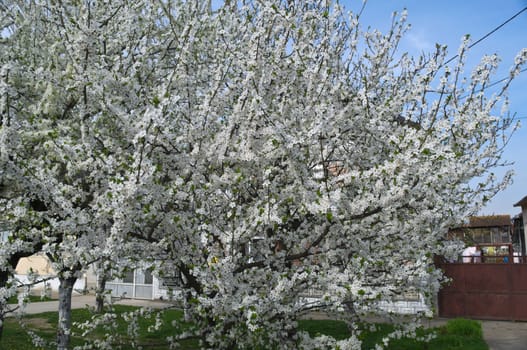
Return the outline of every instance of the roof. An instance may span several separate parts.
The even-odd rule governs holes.
[[[513,205],[516,207],[520,207],[527,206],[527,196],[526,196],[524,197],[520,200],[520,201]]]
[[[507,226],[511,226],[511,219],[510,215],[491,215],[489,216],[475,216],[471,217],[467,227],[477,228],[475,227],[486,227]]]

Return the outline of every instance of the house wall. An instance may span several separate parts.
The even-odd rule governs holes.
[[[154,300],[158,299],[162,300],[181,299],[181,290],[172,282],[170,287],[164,284],[163,280],[154,275],[150,275],[150,277],[145,278],[147,274],[141,269],[130,270],[125,276],[111,280],[106,283],[106,290],[109,290],[111,297],[118,298],[150,299]]]
[[[22,258],[17,265],[15,271],[15,277],[23,284],[29,284],[30,282],[28,274],[31,271],[42,279],[54,277],[56,274],[48,258],[44,255],[39,253],[26,258]],[[58,292],[59,282],[58,278],[52,278],[42,283],[36,284],[31,289],[33,294],[50,294],[54,295]],[[87,288],[95,285],[96,279],[95,274],[92,268],[90,268],[77,280],[74,286],[74,290],[80,292]]]
[[[523,240],[525,243],[526,246],[527,244],[527,208],[526,204],[521,206],[522,210],[522,214],[524,227],[524,235]],[[523,252],[524,256],[527,252]]]
[[[154,286],[159,284],[156,278],[147,271],[140,269],[129,270],[124,276],[111,280],[106,283],[106,290],[110,290],[111,296],[118,298],[155,299],[156,294],[154,291]]]
[[[35,295],[45,295],[49,297],[57,297],[58,293],[59,285],[59,279],[55,277],[38,284],[36,284],[30,289],[30,294]],[[73,288],[75,293],[81,294],[84,292],[86,284],[84,278],[79,278],[75,283]],[[21,284],[27,284],[31,283],[31,282],[26,274],[16,274],[15,276]],[[39,275],[44,279],[49,276]]]
[[[43,276],[54,275],[55,273],[48,258],[41,254],[36,254],[29,257],[23,258],[19,261],[17,265],[15,270],[16,274],[22,275],[26,275],[31,269],[35,273]]]
[[[468,245],[472,245],[484,243],[511,243],[511,226],[496,226],[494,227],[466,227],[454,229],[450,231],[448,235],[449,239],[457,238],[463,241]]]
[[[377,307],[384,311],[399,314],[407,315],[421,313],[427,315],[432,314],[431,308],[427,305],[422,296],[419,296],[417,300],[410,300],[386,301],[382,301],[378,303]]]

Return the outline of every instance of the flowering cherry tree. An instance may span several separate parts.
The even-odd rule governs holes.
[[[213,10],[204,2],[187,2],[173,8],[163,6],[166,30],[177,34],[165,43],[167,73],[154,104],[145,115],[135,158],[141,176],[115,185],[119,203],[114,233],[152,243],[151,249],[160,259],[157,272],[162,276],[180,276],[190,318],[195,321],[196,331],[185,335],[200,337],[204,347],[225,348],[269,344],[280,347],[311,347],[336,346],[359,349],[357,335],[340,343],[328,338],[309,339],[296,330],[295,320],[315,308],[336,311],[346,310],[352,330],[359,315],[376,310],[378,301],[390,299],[410,287],[425,296],[435,295],[441,278],[432,263],[432,255],[456,253],[444,239],[447,229],[475,211],[509,180],[495,178],[490,171],[501,163],[500,155],[513,123],[500,106],[507,106],[504,90],[489,98],[483,92],[499,62],[496,56],[485,57],[468,78],[463,72],[468,41],[462,42],[456,65],[444,65],[446,48],[439,46],[434,53],[416,59],[397,52],[398,43],[405,30],[404,16],[395,20],[388,34],[361,31],[356,15],[346,16],[338,5],[317,1],[225,2],[221,8]],[[312,305],[300,297],[311,287],[322,291],[322,300]],[[527,53],[521,52],[511,72],[511,79],[518,73]]]
[[[92,263],[101,262],[112,255],[111,246],[106,239],[113,220],[112,194],[109,184],[120,182],[123,175],[135,171],[129,161],[130,154],[126,148],[134,149],[132,140],[136,133],[133,116],[144,111],[150,86],[156,83],[147,64],[148,55],[141,54],[142,48],[152,42],[140,32],[139,24],[132,29],[127,27],[143,14],[148,4],[101,4],[89,2],[74,4],[24,1],[2,3],[3,35],[1,53],[2,68],[0,93],[2,118],[1,135],[2,183],[8,186],[6,199],[2,202],[8,223],[25,222],[26,230],[13,231],[8,244],[2,245],[2,259],[27,250],[26,244],[34,242],[34,250],[39,250],[49,258],[60,282],[59,291],[59,320],[57,334],[57,349],[68,349],[71,323],[71,295],[75,281]],[[155,29],[155,20],[150,20],[142,27],[145,32]],[[29,225],[32,216],[36,224]]]
[[[445,65],[446,48],[440,46],[431,54],[413,58],[396,50],[406,29],[405,16],[395,17],[390,32],[366,31],[359,25],[359,15],[346,13],[337,2],[308,0],[224,1],[217,9],[205,0],[144,2],[138,0],[108,4],[86,1],[74,5],[32,4],[12,17],[13,33],[1,42],[15,54],[2,53],[2,118],[13,122],[2,125],[2,152],[7,171],[20,173],[30,191],[46,204],[52,233],[43,248],[67,278],[110,251],[128,261],[134,257],[149,261],[158,277],[179,279],[187,316],[195,328],[171,338],[198,337],[203,348],[360,348],[356,321],[366,312],[382,313],[378,301],[391,300],[409,287],[430,298],[438,290],[441,277],[431,261],[434,254],[456,254],[454,247],[444,240],[448,228],[474,213],[510,180],[496,178],[491,172],[497,165],[514,124],[507,114],[506,88],[489,98],[484,92],[498,64],[497,56],[486,56],[468,77],[463,73],[468,40],[462,42],[456,64]],[[311,338],[297,329],[297,320],[313,310],[336,312],[348,321],[353,337],[340,341],[327,337]],[[511,71],[510,80],[518,74],[527,54],[522,51]],[[311,303],[302,296],[310,289],[318,289],[323,297]]]

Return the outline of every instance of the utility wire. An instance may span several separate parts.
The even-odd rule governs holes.
[[[504,22],[495,28],[479,39],[467,47],[469,49],[473,47],[494,33],[525,11],[527,11],[527,7],[525,7],[519,11],[514,15]],[[443,62],[443,66],[449,63],[455,59],[459,56],[457,53],[456,55],[452,57],[444,63]]]
[[[503,78],[499,80],[493,82],[488,85],[483,87],[479,89],[474,91],[474,93],[477,93],[482,92],[507,80],[511,79],[511,78],[510,74],[509,76]],[[518,75],[526,71],[527,71],[527,67],[519,71]],[[460,97],[461,99],[465,98],[470,94],[467,94]],[[521,118],[518,119],[523,119],[527,118],[527,117],[523,117]]]
[[[490,88],[507,80],[510,79],[510,76],[503,78],[494,82],[493,82],[487,86],[485,86],[485,88],[477,92],[479,92],[486,89]],[[527,67],[523,69],[518,73],[522,73],[526,71],[527,71]]]
[[[492,87],[510,79],[512,79],[511,78],[510,74],[509,76],[503,78],[499,80],[493,82],[488,85],[483,87],[479,89],[474,91],[474,93],[478,93],[486,90]],[[527,67],[519,71],[518,75],[526,71],[527,71]],[[461,99],[465,98],[470,94],[467,94],[460,97]],[[523,117],[519,119],[525,119]]]
[[[475,42],[468,46],[468,50],[481,42],[497,31],[517,17],[524,12],[527,11],[527,7],[525,7],[519,11],[511,17],[489,32]],[[495,81],[481,89],[476,92],[479,92],[488,89],[510,79],[510,75],[499,80]],[[460,55],[456,53],[456,55],[447,60],[442,66],[446,65],[455,59]],[[523,72],[527,71],[527,67],[519,71],[519,73],[523,73]],[[514,118],[517,119],[527,119],[527,117]]]

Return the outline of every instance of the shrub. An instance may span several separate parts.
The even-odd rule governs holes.
[[[448,321],[445,327],[446,327],[447,333],[452,334],[468,337],[482,337],[482,329],[481,324],[479,321],[463,319],[464,318],[459,318]]]

